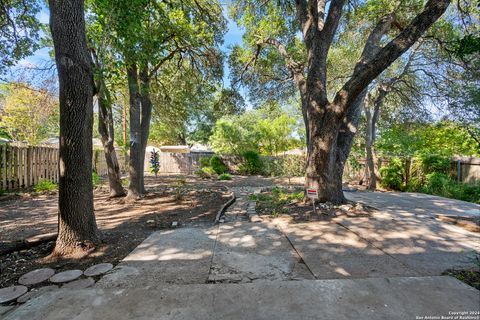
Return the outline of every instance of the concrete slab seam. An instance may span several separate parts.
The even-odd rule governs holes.
[[[301,260],[308,270],[313,277],[314,279],[318,280],[318,279],[309,266],[303,257],[298,250],[297,250],[288,236],[278,224],[275,224],[275,226],[287,240],[297,255]]]

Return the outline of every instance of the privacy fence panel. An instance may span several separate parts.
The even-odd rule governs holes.
[[[50,147],[26,146],[15,146],[4,144],[0,146],[0,190],[9,191],[14,191],[22,189],[27,189],[33,186],[42,180],[49,180],[54,182],[58,182],[58,149]]]

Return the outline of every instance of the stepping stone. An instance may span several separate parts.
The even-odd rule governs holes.
[[[35,298],[41,295],[42,293],[56,290],[57,288],[58,290],[58,286],[54,285],[50,285],[48,286],[42,287],[38,289],[34,289],[26,293],[18,298],[17,301],[19,303],[24,303],[31,299]]]
[[[92,286],[96,283],[95,282],[92,278],[86,278],[84,279],[80,279],[67,283],[62,286],[62,288],[73,289],[84,289]]]
[[[70,270],[62,272],[61,272],[55,275],[50,278],[50,282],[55,283],[60,283],[69,282],[74,280],[80,277],[83,273],[81,270]]]
[[[21,276],[18,281],[21,285],[31,285],[40,283],[47,280],[55,274],[54,270],[50,268],[40,268],[42,269],[37,269],[27,273]]]
[[[18,286],[12,286],[0,289],[0,303],[4,303],[12,301],[16,299],[27,292],[28,288],[25,286],[20,285]]]
[[[102,264],[97,264],[92,266],[88,268],[84,271],[84,275],[88,277],[101,275],[109,271],[113,268],[113,265],[109,263],[100,263]]]

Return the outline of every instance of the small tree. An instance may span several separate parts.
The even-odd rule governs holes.
[[[154,173],[156,178],[157,178],[159,170],[160,170],[159,153],[157,150],[153,149],[151,152],[150,162],[151,166],[151,172],[153,172]]]

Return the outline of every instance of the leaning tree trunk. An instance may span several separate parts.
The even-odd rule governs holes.
[[[108,95],[109,95],[102,78],[99,82],[98,102],[99,108],[98,114],[99,114],[98,130],[100,134],[105,156],[107,166],[110,192],[110,197],[120,197],[126,195],[121,182],[120,168],[114,145],[114,130],[112,109]]]
[[[93,115],[93,78],[92,63],[86,43],[84,12],[84,2],[70,0],[60,1],[50,0],[50,25],[55,51],[55,58],[58,72],[59,82],[60,117],[59,170],[59,202],[58,235],[53,255],[65,255],[92,249],[99,241],[94,213],[92,178],[92,137]]]

